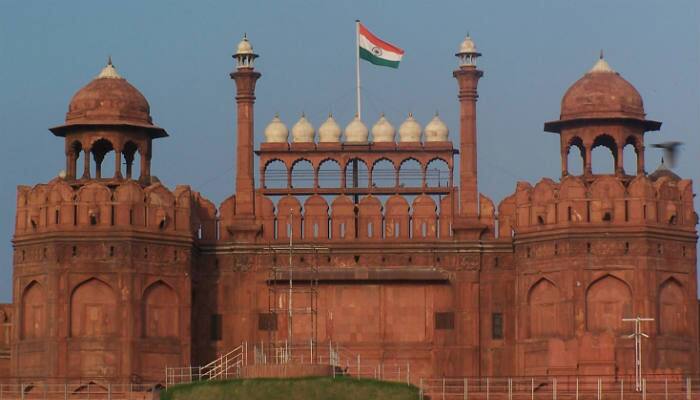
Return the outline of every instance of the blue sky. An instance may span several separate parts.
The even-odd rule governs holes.
[[[480,191],[498,201],[513,191],[517,180],[536,182],[541,177],[560,177],[558,138],[541,130],[544,121],[558,118],[560,100],[567,87],[592,66],[602,48],[610,65],[636,86],[644,98],[648,118],[664,121],[661,132],[648,135],[648,144],[671,139],[686,142],[677,171],[682,176],[697,180],[700,167],[698,128],[700,120],[700,31],[697,1],[449,1],[197,1],[116,1],[3,1],[0,5],[0,120],[4,144],[0,150],[0,301],[11,300],[11,239],[14,223],[16,186],[47,182],[64,168],[63,142],[46,129],[62,123],[71,96],[97,74],[110,54],[119,71],[149,99],[154,122],[168,130],[170,137],[155,142],[152,171],[167,185],[188,184],[218,204],[234,190],[234,87],[227,74],[233,69],[232,52],[245,31],[260,56],[256,67],[264,74],[258,85],[256,111],[257,140],[276,111],[290,127],[303,111],[317,128],[330,110],[344,127],[354,114],[354,20],[360,18],[375,34],[402,47],[407,52],[398,70],[362,65],[365,121],[371,125],[383,111],[396,127],[410,110],[425,125],[437,109],[456,139],[458,128],[454,54],[465,33],[470,32],[483,56],[479,61],[485,75],[480,84],[478,130]],[[647,150],[647,171],[653,171],[661,157],[657,150]]]

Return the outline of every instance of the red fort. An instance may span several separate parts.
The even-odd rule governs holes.
[[[410,364],[410,378],[585,375],[617,376],[634,374],[635,342],[626,337],[634,328],[622,318],[649,317],[642,360],[647,373],[698,374],[698,315],[696,263],[697,215],[694,209],[692,184],[663,165],[651,174],[644,170],[645,133],[661,130],[661,122],[646,119],[641,94],[601,57],[563,96],[559,118],[543,125],[560,144],[561,176],[532,183],[514,181],[515,191],[497,204],[478,190],[477,108],[478,84],[484,74],[477,66],[478,51],[469,37],[460,46],[454,75],[460,118],[454,145],[448,138],[448,128],[437,115],[423,127],[411,114],[397,129],[383,116],[370,128],[357,117],[342,128],[331,116],[317,128],[304,116],[290,130],[276,116],[264,130],[254,128],[255,85],[261,76],[253,64],[257,56],[246,38],[238,45],[233,73],[236,107],[235,192],[217,206],[187,185],[165,188],[150,170],[155,144],[169,135],[152,120],[147,99],[109,64],[72,98],[64,123],[49,130],[64,141],[65,173],[47,183],[18,187],[13,260],[13,303],[0,305],[0,376],[24,382],[100,379],[109,382],[163,382],[165,366],[203,365],[243,343],[312,343],[321,348],[331,342],[367,360]],[[595,174],[591,153],[598,146],[609,148],[615,170]],[[624,149],[636,154],[636,169],[623,169]],[[255,148],[255,135],[263,142]]]

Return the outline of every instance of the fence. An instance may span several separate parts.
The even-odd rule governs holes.
[[[647,377],[642,380],[640,390],[636,390],[634,378],[597,377],[585,376],[577,377],[566,377],[495,378],[446,378],[420,379],[419,384],[420,398],[434,400],[444,399],[483,400],[623,400],[693,400],[700,399],[700,379],[680,376]]]
[[[344,375],[359,378],[369,378],[381,380],[403,382],[410,384],[410,363],[400,361],[390,361],[364,358],[333,342],[321,343],[310,341],[306,343],[264,343],[250,344],[245,342],[235,349],[204,366],[172,367],[166,367],[166,387],[177,384],[208,380],[227,379],[242,377],[244,366],[251,365],[280,364],[307,364],[328,365],[332,366],[333,376]]]
[[[161,387],[154,384],[145,385],[129,384],[98,384],[93,382],[87,383],[79,383],[52,384],[38,383],[10,384],[0,384],[0,400],[69,400],[146,400],[157,399]]]

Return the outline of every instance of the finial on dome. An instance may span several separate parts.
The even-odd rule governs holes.
[[[601,49],[599,58],[592,68],[589,71],[589,73],[615,73],[616,71],[612,69],[605,59],[603,57],[603,53],[602,49]]]
[[[112,62],[111,56],[112,55],[108,56],[108,60],[107,65],[103,68],[99,74],[96,79],[102,78],[115,79],[123,79],[118,73]]]

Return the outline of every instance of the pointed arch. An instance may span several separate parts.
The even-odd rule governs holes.
[[[34,280],[27,285],[22,293],[21,300],[21,320],[20,335],[21,339],[36,339],[44,337],[46,333],[46,311],[45,307],[46,301],[46,295],[43,287],[38,281]]]
[[[177,294],[173,288],[162,280],[158,280],[151,284],[144,290],[142,304],[142,319],[143,323],[142,332],[142,337],[157,338],[174,338],[178,337],[179,329],[179,302]]]
[[[558,320],[558,305],[560,297],[559,289],[554,282],[543,276],[533,284],[528,291],[527,300],[529,308],[529,337],[534,338],[553,337],[558,335],[557,324],[552,322]]]
[[[685,292],[682,283],[674,277],[669,277],[659,286],[658,303],[658,313],[659,319],[658,326],[660,335],[678,336],[686,334],[687,330],[687,309]]]
[[[117,309],[116,296],[111,286],[105,282],[96,278],[90,278],[75,286],[71,294],[70,301],[70,337],[98,337],[111,336],[116,334],[119,323],[117,320]]]
[[[606,274],[592,282],[588,287],[586,291],[586,326],[588,331],[596,332],[609,331],[620,331],[622,327],[622,318],[630,317],[632,313],[632,293],[629,284],[621,279],[613,275]]]

